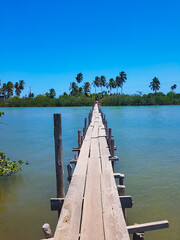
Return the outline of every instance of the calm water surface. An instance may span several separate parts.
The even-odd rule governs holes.
[[[116,166],[116,170],[125,174],[125,182],[127,194],[133,197],[134,204],[133,208],[128,210],[128,224],[141,223],[168,219],[170,223],[170,228],[166,230],[162,230],[146,233],[146,240],[157,240],[161,239],[166,240],[179,240],[180,232],[180,158],[180,106],[157,106],[153,107],[101,107],[108,121],[109,126],[112,130],[117,148],[116,155],[120,156],[120,160]],[[12,160],[18,160],[29,161],[30,165],[24,166],[22,172],[7,178],[0,178],[0,233],[1,239],[27,240],[44,238],[40,227],[46,222],[50,223],[53,232],[57,222],[57,212],[50,212],[50,204],[49,199],[56,196],[54,160],[53,121],[53,113],[61,113],[63,123],[63,149],[64,165],[73,157],[72,148],[77,146],[77,130],[82,129],[83,125],[84,119],[88,114],[90,108],[86,107],[76,108],[4,108],[5,115],[1,120],[7,124],[0,124],[0,150],[7,153]],[[65,168],[65,181],[67,178],[67,173]]]

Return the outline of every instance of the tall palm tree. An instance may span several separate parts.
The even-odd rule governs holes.
[[[6,98],[7,92],[7,84],[5,82],[2,86],[1,90],[1,94],[5,97],[3,98]]]
[[[95,95],[96,93],[96,87],[99,87],[100,85],[100,78],[97,76],[96,75],[94,82],[93,80],[93,85],[95,88]]]
[[[110,95],[111,93],[112,88],[116,88],[116,83],[114,79],[112,78],[110,78],[109,83],[108,82],[107,87],[111,88],[110,89]]]
[[[74,96],[75,95],[76,95],[78,91],[78,87],[76,83],[74,82],[70,83],[69,91],[70,90],[71,91],[70,94]]]
[[[102,91],[102,87],[105,87],[106,85],[106,80],[105,76],[101,76],[99,80],[99,84],[101,88],[101,93]]]
[[[21,90],[20,89],[20,85],[17,81],[14,86],[15,90],[16,96],[20,96]]]
[[[117,90],[117,95],[118,93],[118,88],[120,87],[121,89],[122,85],[122,81],[120,77],[121,76],[117,76],[115,82]]]
[[[24,88],[25,83],[24,80],[19,80],[19,82],[16,82],[14,86],[16,95],[19,96],[20,96],[21,93]]]
[[[19,80],[20,88],[22,90],[24,90],[25,83],[24,80]]]
[[[121,95],[122,93],[123,84],[126,82],[127,78],[127,74],[123,71],[122,71],[118,74],[120,75],[121,83]]]
[[[155,90],[155,95],[156,93],[160,88],[160,83],[158,78],[156,77],[155,76],[152,80],[152,81],[149,86],[154,92]]]
[[[7,98],[11,97],[12,95],[13,97],[13,91],[14,87],[13,83],[9,81],[7,84]]]
[[[78,73],[76,77],[75,78],[77,82],[77,83],[81,83],[83,79],[83,74],[82,73]]]
[[[177,87],[177,85],[175,83],[172,87],[171,85],[171,90],[174,91]]]
[[[86,96],[90,93],[90,90],[91,86],[89,82],[85,82],[83,86],[83,89]]]
[[[56,94],[55,90],[52,88],[49,90],[49,97],[53,99],[54,99],[54,98]]]

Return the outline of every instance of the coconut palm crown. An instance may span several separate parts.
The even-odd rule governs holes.
[[[154,92],[155,90],[155,94],[160,88],[160,82],[158,78],[156,77],[155,76],[152,80],[152,81],[149,86]]]

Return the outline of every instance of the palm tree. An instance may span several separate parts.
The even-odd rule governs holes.
[[[74,96],[75,95],[76,95],[78,91],[78,87],[76,83],[74,82],[73,81],[70,85],[69,90],[71,91],[70,94]]]
[[[122,81],[120,77],[121,76],[117,76],[115,82],[115,83],[117,90],[117,95],[118,93],[118,88],[120,87],[121,89],[122,85]]]
[[[14,87],[13,83],[9,81],[7,84],[7,98],[11,97],[12,95],[13,97],[13,91]]]
[[[106,85],[106,80],[105,76],[101,76],[99,80],[99,84],[101,87],[101,93],[102,91],[102,87],[105,87]]]
[[[19,82],[16,82],[14,86],[16,95],[19,96],[20,96],[21,93],[24,88],[25,83],[24,80],[19,80]]]
[[[99,87],[100,85],[100,78],[97,76],[96,75],[94,82],[93,80],[93,85],[95,88],[95,95],[96,93],[96,87]]]
[[[84,74],[81,73],[77,74],[77,76],[75,78],[77,82],[77,83],[81,83],[83,79],[83,75]]]
[[[24,90],[25,83],[24,80],[19,80],[20,88],[22,90]]]
[[[49,90],[49,97],[53,99],[54,99],[54,98],[56,94],[54,89],[53,88]]]
[[[155,90],[155,95],[156,93],[160,88],[160,83],[158,78],[156,77],[155,76],[152,80],[152,81],[149,86],[154,92]]]
[[[172,87],[171,85],[171,90],[174,91],[177,87],[177,85],[175,83]]]
[[[3,98],[6,98],[7,92],[7,84],[5,82],[2,86],[1,90],[1,94],[5,97]]]
[[[122,71],[118,74],[120,75],[121,83],[121,95],[122,93],[122,88],[124,83],[126,82],[127,78],[127,74],[123,71]]]
[[[87,97],[88,93],[90,93],[90,90],[91,86],[89,82],[85,82],[83,88],[84,92]]]
[[[21,90],[20,89],[20,85],[17,81],[14,86],[15,90],[16,96],[20,96]]]
[[[112,88],[116,88],[116,83],[114,79],[112,77],[109,81],[109,84],[108,82],[107,87],[111,88],[110,89],[110,95],[111,93]]]

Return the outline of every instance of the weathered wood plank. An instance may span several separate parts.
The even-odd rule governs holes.
[[[114,179],[113,174],[109,172],[110,173],[101,174],[101,187],[102,195],[103,215],[104,229],[105,235],[105,239],[108,240],[130,240],[123,214],[118,194]]]
[[[161,229],[170,227],[169,226],[169,222],[166,220],[162,221],[160,221],[147,223],[141,224],[137,224],[129,226],[127,226],[127,229],[130,235],[131,234],[136,233],[149,231]]]
[[[81,240],[93,240],[91,239],[103,240],[104,238],[104,232],[102,216],[102,212],[101,191],[100,176],[101,172],[101,168],[99,154],[99,150],[98,139],[96,138],[92,138],[91,143],[91,147],[90,158],[88,164],[87,180],[86,185],[84,200],[83,213],[82,219],[81,234]]]
[[[92,135],[92,138],[97,138],[99,134],[99,129],[98,124],[99,126],[98,121],[95,121],[94,127]]]
[[[55,233],[54,238],[54,240],[72,240],[76,239],[78,240],[79,236],[79,232],[81,216],[82,209],[83,197],[85,181],[85,176],[73,176],[66,196],[64,202],[58,222]]]

